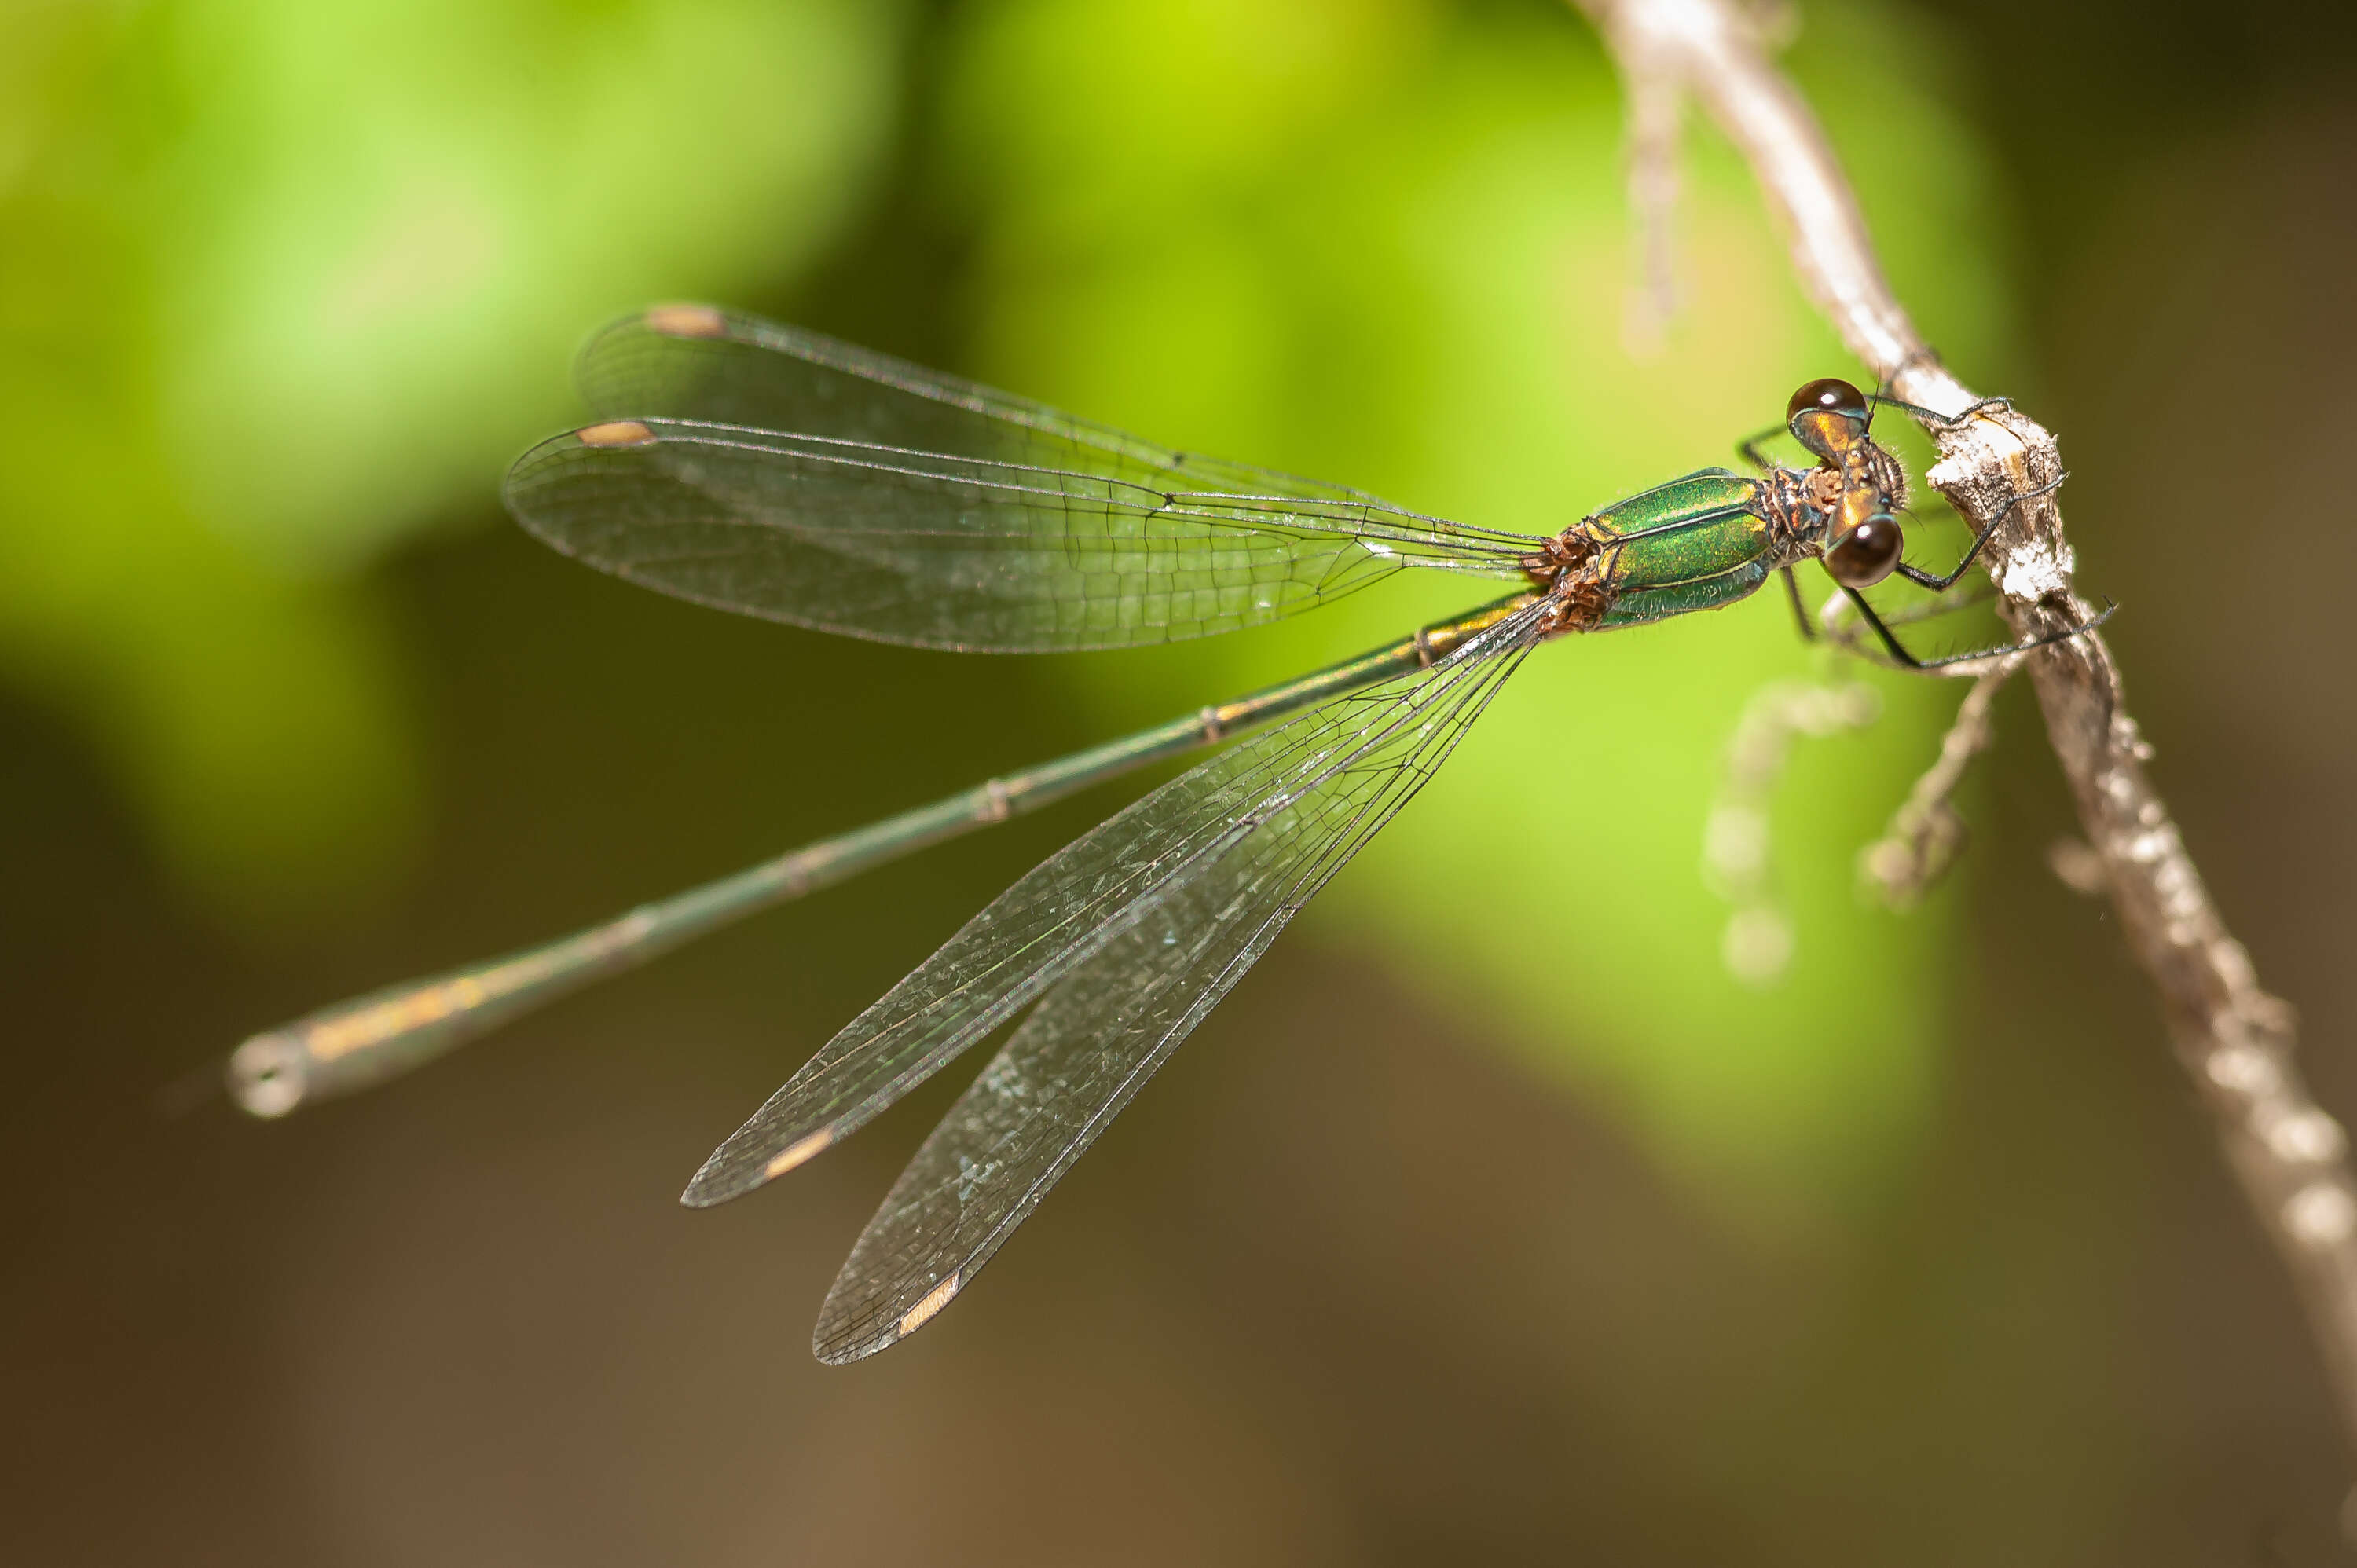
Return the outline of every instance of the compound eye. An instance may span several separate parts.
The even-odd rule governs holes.
[[[1827,463],[1840,464],[1865,436],[1867,424],[1865,400],[1854,386],[1837,379],[1824,379],[1803,385],[1788,403],[1788,427],[1794,438],[1809,452]]]
[[[1835,582],[1846,587],[1861,589],[1875,585],[1889,575],[1899,563],[1903,548],[1903,532],[1899,523],[1888,515],[1877,515],[1842,534],[1825,552],[1824,565]]]
[[[1788,424],[1809,413],[1829,413],[1855,420],[1863,425],[1867,416],[1865,398],[1854,385],[1836,378],[1824,378],[1805,384],[1795,392],[1788,404]]]

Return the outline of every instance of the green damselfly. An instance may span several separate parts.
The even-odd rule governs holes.
[[[841,1140],[987,1034],[1039,1004],[918,1153],[852,1253],[823,1307],[813,1344],[822,1360],[854,1360],[906,1336],[943,1307],[1307,902],[1428,779],[1523,657],[1557,636],[1642,625],[1742,600],[1776,574],[1816,559],[1850,598],[1895,662],[1921,669],[2013,650],[1918,660],[1860,593],[1892,574],[1945,589],[1987,542],[1992,521],[1952,573],[1933,575],[1901,562],[1904,472],[1870,434],[1871,401],[1840,380],[1813,381],[1793,396],[1785,426],[1816,464],[1744,474],[1708,468],[1644,490],[1546,538],[1464,526],[1396,508],[1359,491],[1163,448],[1016,397],[814,335],[704,306],[665,306],[615,324],[584,350],[578,380],[599,421],[534,447],[510,472],[505,499],[524,527],[558,550],[632,582],[717,607],[850,635],[935,649],[998,652],[1105,649],[1208,635],[1285,618],[1412,567],[1510,581],[1505,596],[1352,660],[822,842],[534,950],[333,1006],[245,1041],[228,1069],[234,1099],[267,1116],[406,1070],[523,1011],[752,912],[1121,774],[1286,719],[1148,793],[1031,871],[823,1048],[708,1159],[683,1196],[699,1207],[743,1195]]]

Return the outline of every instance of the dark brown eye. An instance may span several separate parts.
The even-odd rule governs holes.
[[[1887,514],[1870,518],[1842,535],[1825,551],[1824,565],[1836,583],[1851,588],[1864,588],[1882,581],[1899,563],[1904,545],[1901,526]]]
[[[1854,385],[1839,379],[1824,378],[1805,384],[1795,392],[1788,404],[1788,424],[1806,413],[1813,412],[1837,414],[1864,423],[1867,418],[1866,399]]]
[[[1838,463],[1864,437],[1867,422],[1865,400],[1853,385],[1838,379],[1824,379],[1803,385],[1788,403],[1788,427],[1796,440],[1810,453],[1829,463]]]

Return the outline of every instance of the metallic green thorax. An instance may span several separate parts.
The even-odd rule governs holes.
[[[1601,629],[1649,623],[1687,612],[1724,607],[1749,596],[1794,554],[1792,531],[1770,520],[1790,513],[1766,482],[1722,469],[1704,469],[1647,490],[1592,515],[1562,536],[1565,575],[1561,588],[1587,600],[1582,629]],[[1594,585],[1583,595],[1580,578]]]

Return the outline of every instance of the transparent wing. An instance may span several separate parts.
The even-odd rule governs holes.
[[[708,306],[672,304],[616,321],[593,338],[576,362],[576,381],[588,404],[604,419],[653,417],[807,435],[822,438],[1126,480],[1157,489],[1365,503],[1395,512],[1378,499],[1351,488],[1165,447],[1001,391],[802,329]],[[1508,538],[1440,523],[1443,532],[1474,538]]]
[[[699,306],[665,306],[609,328],[585,351],[580,378],[593,405],[619,417],[541,444],[511,470],[507,500],[527,529],[562,551],[647,586],[740,612],[881,639],[971,650],[1019,651],[1122,646],[1194,636],[1265,622],[1335,597],[1412,564],[1512,577],[1536,542],[1525,535],[1469,529],[1394,508],[1353,490],[1165,449],[1016,398],[811,334]]]
[[[1248,832],[1222,847],[1210,865],[1141,901],[1146,907],[1054,987],[923,1144],[856,1246],[823,1305],[813,1340],[819,1359],[834,1364],[874,1354],[922,1326],[963,1288],[1176,1048],[1265,951],[1287,922],[1428,779],[1531,644],[1502,626],[1501,639],[1463,669],[1340,702],[1324,727],[1334,744],[1315,779],[1292,784],[1253,811]]]
[[[909,975],[844,1028],[714,1153],[690,1183],[683,1200],[697,1207],[728,1200],[780,1175],[851,1133],[1202,876],[1232,875],[1256,860],[1233,858],[1240,845],[1293,843],[1309,822],[1330,822],[1330,803],[1390,768],[1392,753],[1443,724],[1460,693],[1486,686],[1497,656],[1526,648],[1544,607],[1539,603],[1476,635],[1435,667],[1332,702],[1188,771],[1082,836],[1017,881]]]

